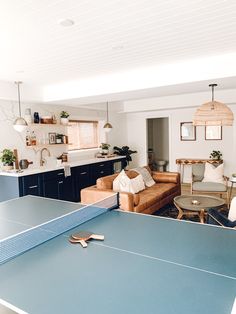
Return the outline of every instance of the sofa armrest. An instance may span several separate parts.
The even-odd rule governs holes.
[[[80,193],[81,195],[81,203],[84,204],[92,204],[102,200],[107,197],[114,195],[115,191],[108,189],[97,189],[96,185],[82,189]],[[119,208],[125,211],[134,211],[134,206],[138,205],[140,199],[139,194],[134,194],[127,192],[119,192]]]
[[[119,192],[119,196],[120,208],[121,209],[125,211],[134,211],[134,206],[137,206],[139,202],[140,199],[139,194],[134,194],[127,192]]]
[[[177,172],[162,172],[152,171],[152,176],[155,182],[166,183],[171,183],[180,184],[180,174]]]
[[[95,184],[95,186],[91,186],[83,189],[80,191],[81,199],[81,203],[84,204],[92,204],[102,200],[107,197],[114,195],[115,192],[109,189],[97,189]]]

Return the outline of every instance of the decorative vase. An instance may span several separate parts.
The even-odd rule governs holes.
[[[69,121],[68,118],[60,118],[61,124],[63,125],[67,125]]]

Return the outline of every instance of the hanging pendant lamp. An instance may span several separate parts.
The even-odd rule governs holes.
[[[20,84],[22,84],[22,82],[20,81],[16,81],[15,83],[17,86],[18,92],[18,96],[19,112],[19,117],[15,120],[13,124],[13,128],[18,132],[22,132],[23,131],[27,128],[28,125],[24,118],[21,117],[21,111],[20,94]]]
[[[103,128],[106,133],[110,132],[113,127],[112,126],[109,122],[108,107],[108,103],[107,101],[106,114],[106,122],[104,126],[103,127]]]
[[[232,126],[234,118],[233,113],[230,108],[226,105],[217,101],[214,100],[214,88],[218,85],[216,84],[210,84],[209,87],[211,87],[212,91],[212,101],[204,104],[200,106],[194,114],[193,125],[198,126],[208,126],[206,125],[213,126]]]

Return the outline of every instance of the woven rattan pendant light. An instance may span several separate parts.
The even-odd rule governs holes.
[[[209,125],[214,126],[232,126],[234,118],[233,113],[230,108],[226,105],[222,103],[218,102],[214,100],[214,88],[218,85],[216,84],[210,84],[209,87],[211,87],[212,91],[212,101],[211,101],[200,106],[196,111],[194,115],[193,121],[193,125],[198,126],[204,125],[205,126]]]

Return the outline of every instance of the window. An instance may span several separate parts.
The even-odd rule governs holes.
[[[98,147],[99,139],[98,125],[98,121],[86,121],[74,120],[70,120],[70,127],[68,127],[69,148],[69,150],[89,149]]]

